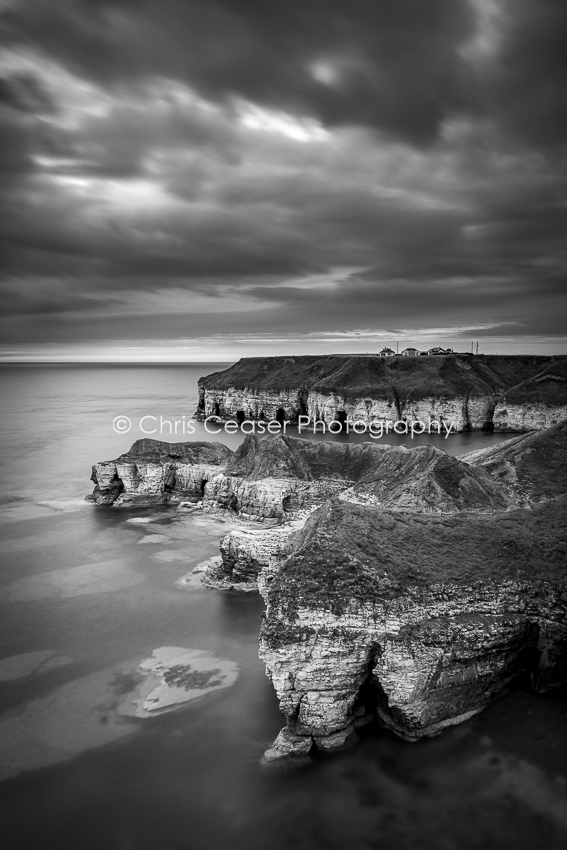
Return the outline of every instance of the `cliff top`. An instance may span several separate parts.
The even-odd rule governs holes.
[[[519,509],[508,512],[477,514],[463,512],[449,516],[440,516],[384,510],[346,503],[338,499],[331,499],[312,516],[304,528],[299,548],[281,567],[269,590],[270,602],[282,605],[291,613],[298,605],[342,611],[350,600],[371,603],[375,599],[390,599],[411,587],[416,588],[445,583],[472,585],[479,581],[500,581],[504,578],[542,580],[564,583],[567,578],[567,497],[563,496],[528,509]]]
[[[289,357],[243,358],[227,370],[199,378],[200,389],[221,390],[231,387],[240,390],[275,391],[301,389],[327,394],[336,393],[347,397],[421,398],[490,393],[514,403],[567,403],[567,356],[548,357],[531,355],[475,355],[454,354],[442,356],[402,357],[383,357],[373,355],[321,355]]]
[[[223,444],[204,442],[171,443],[150,439],[137,440],[128,451],[109,463],[161,464],[165,463],[202,464],[222,467],[227,475],[251,481],[275,479],[287,479],[309,483],[330,482],[341,482],[345,499],[416,511],[452,513],[458,510],[502,510],[567,494],[567,421],[543,431],[521,436],[492,447],[457,458],[430,444],[418,445],[411,448],[366,442],[357,444],[308,440],[284,435],[264,436],[248,435],[235,453]]]
[[[539,501],[567,493],[567,420],[540,432],[533,432],[516,437],[488,448],[475,451],[461,456],[461,460],[478,468],[483,468],[495,482],[508,483],[527,496],[533,501]]]
[[[510,504],[500,485],[492,480],[488,473],[481,467],[475,468],[429,444],[410,448],[369,443],[351,444],[328,442],[316,442],[281,435],[260,438],[250,434],[241,445],[227,466],[227,474],[241,476],[251,480],[270,478],[290,478],[309,482],[325,479],[343,479],[345,486],[354,485],[354,496],[371,495],[386,505],[404,505],[408,508],[441,511],[453,511],[459,509],[504,509]]]
[[[234,454],[224,443],[216,442],[199,441],[180,443],[170,443],[153,439],[144,438],[135,441],[129,450],[117,458],[114,462],[144,461],[158,463],[169,460],[190,464],[202,464],[225,465]]]

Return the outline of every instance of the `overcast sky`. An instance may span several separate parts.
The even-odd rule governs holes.
[[[385,344],[448,345],[467,350],[478,339],[482,351],[567,352],[566,306],[567,200],[567,2],[561,0],[3,0],[0,112],[3,265],[1,326],[4,357],[145,358],[232,360],[241,355],[321,351],[376,351]]]

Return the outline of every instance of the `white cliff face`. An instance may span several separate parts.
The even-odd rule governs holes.
[[[237,389],[229,386],[226,390],[206,390],[204,396],[204,405],[202,418],[218,415],[222,418],[235,418],[240,411],[247,419],[256,420],[263,418],[267,420],[276,420],[280,408],[289,413],[288,419],[298,415],[301,410],[296,389],[275,391],[275,392],[258,391],[253,388],[247,389]]]
[[[517,432],[521,433],[533,430],[542,430],[567,419],[567,405],[550,406],[542,403],[538,404],[525,403],[520,405],[507,403],[505,399],[496,405],[493,422],[495,431],[508,432]]]
[[[244,526],[231,530],[220,541],[220,563],[213,563],[205,572],[203,582],[206,586],[217,589],[246,590],[258,590],[258,577],[261,572],[276,568],[283,558],[287,557],[293,549],[294,539],[304,526],[305,517],[301,516],[285,524],[265,527],[263,523],[258,527]]]
[[[270,478],[251,480],[237,476],[218,473],[210,477],[204,488],[203,503],[205,507],[230,508],[243,517],[284,521],[291,519],[297,511],[317,505],[327,496],[340,492],[346,486],[344,480],[332,479],[313,482],[307,482],[291,478]]]
[[[567,635],[567,602],[557,588],[520,582],[466,586],[445,584],[427,588],[409,587],[399,598],[372,605],[360,605],[339,615],[327,610],[298,607],[291,622],[288,613],[270,604],[270,575],[259,585],[268,605],[260,642],[260,652],[288,723],[266,756],[268,760],[287,755],[307,752],[313,744],[325,748],[339,747],[354,728],[378,714],[382,723],[407,740],[438,734],[444,727],[460,722],[484,708],[494,694],[527,665],[526,658],[530,651],[534,654],[532,674],[540,691],[553,686],[555,673],[549,661],[562,652]]]
[[[328,423],[336,419],[338,412],[345,412],[349,424],[359,421],[367,423],[374,421],[381,422],[394,422],[400,420],[411,422],[423,422],[427,424],[431,421],[441,423],[446,422],[452,424],[452,431],[463,431],[469,428],[480,429],[485,425],[486,420],[482,414],[490,409],[491,399],[478,399],[472,419],[468,416],[468,400],[465,396],[452,399],[429,397],[417,400],[399,398],[383,399],[369,398],[346,398],[338,394],[324,395],[317,393],[311,393],[308,400],[308,414],[312,422],[319,420]]]
[[[170,504],[184,508],[197,505],[204,510],[229,510],[244,523],[243,533],[231,535],[221,544],[221,565],[213,565],[206,573],[205,582],[212,586],[247,590],[256,585],[257,573],[283,552],[281,539],[286,538],[325,500],[337,495],[345,502],[445,514],[464,507],[475,510],[506,507],[507,503],[486,471],[473,471],[469,466],[430,447],[406,448],[371,445],[355,447],[329,443],[319,444],[280,437],[265,441],[250,437],[237,454],[229,453],[225,463],[188,462],[182,453],[192,453],[186,446],[177,457],[175,445],[149,443],[147,449],[138,447],[115,461],[96,464],[92,472],[96,485],[92,500],[120,508],[137,505]],[[264,524],[262,529],[252,531],[245,525],[246,520]],[[274,524],[284,526],[281,531]]]
[[[355,355],[306,356],[295,358],[244,358],[226,371],[202,378],[199,383],[198,417],[215,416],[220,418],[279,419],[295,423],[299,416],[307,416],[311,422],[356,421],[368,423],[372,421],[451,422],[455,431],[488,429],[522,431],[545,428],[567,418],[567,358],[494,355],[469,357],[458,354],[440,357],[384,358],[373,355]]]
[[[235,590],[259,588],[267,604],[259,650],[287,721],[266,759],[340,746],[354,729],[374,717],[407,741],[434,734],[482,709],[511,678],[527,672],[538,691],[567,684],[567,597],[564,584],[564,533],[566,518],[565,442],[567,422],[541,433],[526,434],[459,459],[428,446],[414,449],[310,442],[282,437],[265,440],[249,437],[235,454],[219,456],[217,463],[202,463],[191,447],[149,443],[115,460],[94,466],[95,501],[105,504],[152,504],[148,500],[199,503],[203,510],[230,509],[243,522],[220,541],[221,557],[207,566],[203,582],[210,587]]]
[[[494,416],[494,427],[498,430],[524,431],[542,428],[567,417],[567,406],[549,407],[543,404],[523,405],[508,408],[498,403],[495,395],[458,395],[454,397],[440,397],[430,396],[418,399],[391,396],[390,398],[362,397],[348,397],[335,393],[326,394],[299,390],[274,391],[229,388],[203,391],[203,408],[199,415],[203,418],[215,415],[222,419],[236,418],[239,413],[250,421],[283,419],[295,423],[299,415],[309,417],[309,427],[318,422],[331,423],[344,415],[349,423],[392,422],[397,421],[451,423],[451,432],[491,428]]]
[[[170,461],[152,462],[136,461],[98,463],[94,465],[93,470],[97,485],[102,495],[96,499],[97,503],[105,503],[112,504],[116,507],[125,507],[131,505],[147,505],[185,501],[197,501],[203,499],[206,482],[218,475],[218,466],[203,464],[189,464]]]

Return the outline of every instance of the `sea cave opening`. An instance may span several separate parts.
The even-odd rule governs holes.
[[[291,493],[283,498],[282,503],[282,507],[285,512],[292,512],[298,509],[299,505],[296,498]]]
[[[308,416],[308,408],[307,404],[308,398],[308,392],[305,390],[300,390],[298,393],[298,416]]]
[[[176,479],[175,471],[170,469],[165,478],[163,488],[164,492],[171,493],[174,491]]]

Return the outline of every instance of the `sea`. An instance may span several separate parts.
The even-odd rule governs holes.
[[[343,752],[316,754],[310,760],[263,766],[260,759],[283,725],[276,697],[256,652],[264,604],[258,594],[210,591],[197,583],[181,586],[178,579],[218,551],[218,543],[235,519],[163,508],[124,511],[87,504],[92,463],[120,456],[154,421],[191,421],[197,405],[197,378],[229,364],[137,365],[57,365],[13,364],[0,367],[1,415],[0,730],[0,839],[3,850],[339,850],[473,850],[544,850],[567,847],[567,704],[563,698],[532,695],[528,683],[518,682],[482,713],[434,738],[410,744],[375,726],[364,727]],[[130,698],[136,666],[162,646],[209,653],[239,669],[231,686],[210,691],[174,710],[149,717],[128,716],[118,709]],[[412,446],[427,439],[454,455],[492,444],[507,435],[472,432],[448,437],[389,435],[387,442]],[[167,434],[167,426],[151,436],[167,440],[219,439],[197,424],[194,434]],[[234,450],[243,434],[219,436]],[[339,435],[326,439],[363,440],[365,436]],[[122,434],[112,427],[120,418]]]

